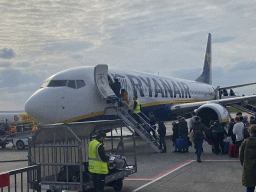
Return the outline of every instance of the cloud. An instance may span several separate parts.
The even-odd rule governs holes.
[[[24,105],[22,105],[16,104],[10,101],[0,101],[0,111],[11,111],[15,110],[16,111],[23,111],[24,109]]]
[[[32,90],[36,91],[45,78],[45,74],[41,73],[40,74],[32,73],[24,73],[20,70],[8,69],[1,71],[0,80],[0,87],[3,88],[8,88],[10,92],[17,92],[21,91]]]
[[[48,46],[43,49],[43,51],[47,51],[45,52],[50,53],[56,52],[58,53],[65,52],[77,52],[81,50],[90,48],[91,46],[91,44],[87,42],[51,42]]]
[[[13,50],[11,49],[3,48],[5,49],[0,49],[0,57],[4,59],[11,59],[15,57],[15,54]]]
[[[212,43],[224,43],[230,41],[232,41],[236,38],[232,37],[220,37],[222,38],[217,38],[212,41]]]
[[[231,68],[230,71],[244,71],[248,72],[248,70],[251,71],[256,69],[256,62],[251,62],[247,63],[240,63]]]
[[[19,62],[15,64],[19,67],[26,68],[31,66],[32,65],[28,62]]]
[[[9,62],[0,62],[0,67],[7,68],[11,67],[11,63]]]

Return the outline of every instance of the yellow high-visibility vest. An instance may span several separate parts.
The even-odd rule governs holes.
[[[140,113],[141,112],[140,107],[140,102],[137,100],[134,101],[137,103],[136,108],[135,107],[134,113]]]
[[[89,172],[93,173],[102,174],[108,174],[108,168],[107,163],[102,161],[98,153],[98,148],[103,144],[96,140],[94,140],[89,143],[88,154],[89,160],[89,164],[88,168]]]

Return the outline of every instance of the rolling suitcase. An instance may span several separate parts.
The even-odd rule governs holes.
[[[232,144],[229,146],[228,155],[231,157],[238,157],[239,155],[239,150],[238,145],[234,144]]]
[[[180,138],[177,138],[175,144],[177,146],[174,146],[178,149],[183,149],[184,147],[184,139]]]

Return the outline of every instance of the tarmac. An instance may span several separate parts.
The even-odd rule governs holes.
[[[147,144],[142,141],[137,141],[137,154],[138,172],[124,179],[122,192],[146,192],[150,191],[159,192],[167,191],[178,192],[199,192],[204,191],[211,192],[237,192],[246,191],[246,188],[242,186],[242,167],[238,158],[232,158],[227,155],[229,154],[221,155],[216,155],[212,153],[212,147],[205,141],[203,145],[204,151],[201,157],[203,163],[198,163],[196,160],[196,156],[194,148],[190,147],[189,153],[173,153],[174,148],[172,145],[171,137],[166,137],[167,153],[155,153]],[[114,191],[113,188],[106,187],[105,191],[108,192]]]
[[[246,188],[242,186],[242,167],[239,161],[239,158],[232,158],[227,155],[216,155],[212,153],[212,146],[204,141],[203,146],[204,151],[201,157],[203,163],[198,163],[194,148],[190,147],[188,153],[173,153],[174,149],[172,139],[171,122],[167,122],[167,137],[166,137],[167,153],[157,153],[146,143],[139,137],[136,137],[137,172],[124,179],[123,184],[122,192],[168,192],[214,192],[237,192],[246,191]],[[0,172],[2,172],[27,166],[27,162],[7,162],[10,160],[26,159],[27,153],[27,149],[20,151],[15,148],[11,148],[11,143],[4,149],[0,149]],[[105,187],[105,192],[114,192],[114,189],[110,187]],[[125,156],[128,160],[132,158],[130,153],[126,153]]]

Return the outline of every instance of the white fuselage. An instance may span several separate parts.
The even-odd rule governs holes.
[[[32,95],[26,103],[25,109],[29,116],[44,124],[62,122],[83,121],[96,119],[99,117],[103,117],[105,108],[111,106],[111,104],[107,104],[100,94],[94,82],[94,67],[77,67],[60,72],[47,79],[41,88]],[[160,110],[167,110],[163,108],[168,108],[166,114],[170,110],[170,106],[176,103],[181,103],[201,101],[210,100],[214,99],[215,95],[214,88],[210,85],[182,79],[168,77],[164,77],[152,74],[121,70],[114,68],[109,68],[108,73],[112,80],[116,77],[121,84],[122,89],[127,90],[129,97],[130,104],[133,105],[133,95],[137,95],[143,109],[150,111],[155,109]],[[66,85],[57,86],[50,86],[49,82],[54,81],[63,80]],[[77,87],[79,82],[84,81],[84,86],[73,88],[68,85],[74,82],[76,79]]]

